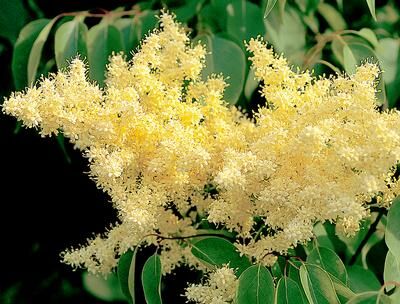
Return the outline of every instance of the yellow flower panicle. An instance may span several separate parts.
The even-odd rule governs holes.
[[[232,268],[226,267],[228,266],[224,266],[210,273],[209,277],[206,283],[197,285],[195,284],[190,285],[186,290],[185,295],[187,299],[196,303],[203,304],[228,304],[233,302],[235,295],[238,283],[238,281]]]
[[[90,177],[109,195],[119,215],[118,223],[110,228],[104,235],[89,239],[86,246],[63,252],[63,260],[74,267],[84,267],[95,273],[108,274],[117,264],[119,256],[139,243],[145,236],[155,232],[167,236],[195,235],[199,219],[204,218],[237,233],[239,250],[256,261],[268,265],[273,263],[275,252],[283,254],[290,248],[311,238],[313,226],[317,221],[333,221],[347,234],[356,233],[360,220],[368,215],[368,202],[375,197],[380,204],[386,207],[399,192],[399,183],[394,176],[395,168],[400,158],[400,117],[397,111],[378,112],[375,101],[375,82],[380,70],[372,63],[359,67],[354,75],[315,79],[310,72],[294,73],[283,57],[275,55],[260,39],[251,39],[248,44],[256,77],[262,81],[262,91],[267,106],[259,108],[252,122],[223,100],[225,83],[219,75],[204,81],[199,76],[204,65],[205,49],[200,45],[192,46],[186,32],[170,15],[164,14],[160,18],[160,28],[145,39],[140,49],[128,63],[122,55],[111,56],[104,89],[87,79],[86,65],[78,58],[72,61],[68,70],[59,72],[23,92],[15,93],[3,103],[3,111],[21,120],[26,127],[38,128],[43,136],[57,134],[60,130],[90,161]],[[173,240],[162,242],[161,255],[164,273],[182,263],[200,267],[188,248]],[[265,233],[255,231],[255,221],[266,226]],[[197,287],[189,290],[190,298],[199,299]],[[210,186],[216,189],[217,195],[210,195],[205,189]],[[157,238],[145,238],[147,243],[155,243]]]

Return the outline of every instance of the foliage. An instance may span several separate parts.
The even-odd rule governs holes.
[[[371,1],[348,4],[341,1],[272,1],[216,0],[205,1],[184,1],[178,4],[173,1],[163,1],[164,5],[177,15],[177,20],[190,25],[194,42],[201,42],[208,49],[205,58],[206,67],[200,76],[204,81],[213,74],[222,73],[228,85],[223,98],[230,104],[245,109],[249,115],[264,101],[257,91],[267,82],[263,79],[261,86],[254,76],[258,70],[251,67],[245,42],[258,35],[262,36],[301,70],[313,69],[317,75],[336,73],[343,69],[350,75],[356,73],[356,66],[366,61],[377,62],[384,71],[378,84],[378,101],[383,109],[398,107],[400,75],[399,37],[395,34],[399,23],[399,9],[393,1],[378,7]],[[189,287],[187,296],[200,303],[210,303],[198,296],[202,288],[218,289],[222,296],[235,286],[237,295],[229,301],[236,303],[298,303],[300,298],[307,303],[397,303],[399,296],[400,258],[398,228],[400,203],[395,201],[387,214],[376,202],[379,196],[371,198],[371,216],[363,222],[362,229],[350,238],[330,224],[316,225],[313,230],[314,240],[284,252],[283,257],[268,269],[252,260],[240,254],[231,242],[236,236],[229,233],[219,236],[210,236],[215,230],[209,229],[183,241],[176,235],[169,235],[183,248],[192,248],[193,258],[213,269],[206,284]],[[138,48],[141,41],[157,23],[160,6],[157,1],[141,2],[130,9],[119,8],[110,12],[90,12],[66,13],[51,19],[41,18],[26,24],[17,37],[15,29],[23,26],[5,27],[2,36],[14,44],[12,67],[14,85],[17,90],[34,85],[38,76],[59,69],[63,71],[78,54],[89,66],[89,78],[105,88],[108,84],[105,71],[110,55],[122,51],[130,58],[135,55],[129,52]],[[133,284],[138,285],[133,272],[140,271],[147,303],[161,303],[162,291],[160,278],[162,262],[157,254],[152,255],[141,270],[135,267],[136,247],[133,256],[131,250],[123,254],[118,265],[118,272],[122,290],[130,302],[135,301]],[[99,283],[87,283],[85,288],[106,300],[120,299],[119,291],[114,293],[115,279]],[[267,235],[269,228],[260,217],[258,238]],[[385,263],[379,266],[376,258],[378,253],[386,255]],[[212,183],[206,192],[211,196],[217,193]],[[370,12],[373,19],[365,14],[357,15],[355,11]],[[156,236],[152,242],[158,244],[163,236]],[[96,288],[108,289],[109,293],[96,292]],[[198,224],[210,225],[204,218]],[[24,11],[22,7],[9,9]],[[225,283],[224,276],[229,278]]]

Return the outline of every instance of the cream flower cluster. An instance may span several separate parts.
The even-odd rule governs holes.
[[[238,281],[236,277],[233,269],[226,266],[224,266],[210,273],[207,282],[198,285],[194,284],[190,285],[186,290],[185,295],[187,299],[196,303],[203,304],[228,304],[233,302],[236,292]]]
[[[206,51],[201,45],[192,45],[185,30],[168,14],[160,16],[160,28],[145,39],[140,49],[128,63],[121,54],[112,56],[107,71],[106,87],[101,88],[87,79],[85,64],[78,59],[73,60],[68,70],[59,72],[23,92],[15,93],[3,103],[3,111],[22,121],[26,127],[38,128],[43,136],[57,134],[60,130],[90,161],[90,177],[110,196],[119,216],[119,221],[104,234],[89,240],[84,247],[64,251],[63,260],[74,267],[86,267],[90,272],[106,274],[116,266],[120,255],[139,244],[145,236],[156,233],[166,236],[185,236],[195,234],[205,219],[236,233],[238,249],[256,262],[271,265],[276,254],[285,254],[288,249],[311,238],[316,221],[333,221],[347,234],[356,232],[361,219],[368,215],[368,203],[373,198],[386,207],[399,192],[399,184],[394,174],[400,157],[400,116],[398,111],[378,111],[375,101],[375,84],[379,71],[376,66],[368,63],[358,68],[354,75],[315,79],[309,72],[294,72],[283,57],[275,55],[260,39],[253,39],[247,43],[256,77],[261,80],[266,105],[259,108],[253,120],[248,119],[233,107],[229,107],[223,98],[225,83],[221,76],[214,76],[204,81],[201,77]],[[164,273],[182,263],[199,267],[186,242],[169,240],[161,243],[161,257]],[[147,237],[146,243],[157,243],[156,237]]]

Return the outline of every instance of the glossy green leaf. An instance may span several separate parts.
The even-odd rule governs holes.
[[[221,20],[222,18],[226,19],[226,14],[225,7],[222,11],[222,13],[215,8],[210,4],[205,4],[202,8],[198,15],[197,29],[199,33],[216,33],[222,31],[224,32],[226,27],[226,20],[225,22]]]
[[[384,38],[380,40],[378,45],[376,49],[376,53],[382,65],[383,72],[383,78],[386,84],[389,84],[395,81],[396,77],[400,77],[398,74],[399,71],[398,60],[400,48],[400,40],[391,38]]]
[[[213,22],[219,30],[220,31],[226,31],[227,15],[227,5],[232,2],[230,1],[232,0],[211,0],[210,3],[210,10],[206,20],[203,17],[202,23],[207,22],[205,23]],[[217,32],[218,30],[217,31],[213,31],[213,32]]]
[[[386,255],[387,249],[384,239],[381,239],[381,240],[373,244],[368,252],[366,256],[366,264],[370,270],[374,272],[376,274],[383,274]]]
[[[377,47],[379,42],[375,34],[371,29],[367,28],[362,28],[359,32],[358,30],[358,35],[362,37],[368,41],[373,47]]]
[[[137,249],[133,250],[135,251],[130,250],[123,254],[120,258],[118,262],[117,272],[121,290],[124,295],[128,300],[131,304],[135,304],[135,279],[136,259]]]
[[[122,44],[124,52],[128,55],[132,53],[139,44],[140,41],[147,35],[157,26],[158,22],[157,16],[159,13],[158,11],[146,10],[138,15],[131,18],[121,18],[114,20],[113,24],[121,33]]]
[[[346,285],[347,283],[347,274],[346,269],[343,263],[337,254],[333,251],[327,248],[316,246],[310,253],[307,258],[308,263],[317,265],[321,267],[330,274],[337,278]]]
[[[58,69],[65,68],[70,60],[79,55],[83,59],[87,57],[87,48],[86,44],[88,27],[83,23],[83,17],[77,16],[71,21],[69,21],[61,25],[57,30],[55,34],[55,56]]]
[[[302,296],[300,288],[298,284],[293,280],[288,277],[283,277],[278,281],[276,289],[275,304],[293,304],[291,303],[303,304]]]
[[[136,33],[136,38],[137,36],[138,41],[140,41],[147,35],[156,27],[157,27],[158,22],[158,18],[159,12],[157,11],[150,10],[146,10],[139,15],[134,17],[133,29]]]
[[[304,303],[307,303],[307,298],[304,290],[302,286],[300,275],[300,267],[304,263],[298,260],[292,259],[288,261],[286,265],[286,269],[284,269],[284,275],[288,274],[288,277],[298,284],[297,285],[300,287],[301,296],[302,294],[302,299]]]
[[[255,77],[255,73],[253,69],[251,67],[247,76],[247,77],[244,90],[244,94],[247,100],[251,100],[252,95],[257,88],[259,84],[259,82]]]
[[[335,39],[332,43],[332,50],[334,54],[338,60],[343,66],[347,74],[352,75],[355,71],[357,66],[361,64],[365,61],[373,62],[377,62],[377,58],[374,50],[370,46],[363,38],[360,37],[350,36]]]
[[[84,272],[82,277],[84,289],[95,297],[104,301],[121,301],[125,300],[124,296],[120,289],[118,280],[117,276],[113,273],[110,274],[105,278]]]
[[[371,292],[366,292],[359,294],[358,294],[353,298],[346,303],[348,304],[394,304],[389,297],[382,293],[373,291],[369,291]]]
[[[390,251],[396,258],[399,263],[400,259],[400,231],[399,227],[400,219],[400,197],[397,197],[391,205],[387,215],[387,224],[385,234],[385,238],[386,244]]]
[[[318,11],[323,17],[332,29],[332,30],[337,31],[347,28],[346,22],[345,21],[342,16],[333,6],[328,4],[324,2],[320,2],[318,6]]]
[[[28,76],[27,71],[28,61],[31,51],[33,45],[40,33],[50,21],[49,19],[38,19],[27,24],[22,30],[19,35],[15,45],[12,60],[12,68],[14,83],[17,90],[21,90],[28,86]]]
[[[330,277],[328,273],[318,266],[310,264],[303,264],[300,268],[300,275],[301,283],[307,297],[308,301],[312,304],[338,304],[340,303],[335,291],[334,286]]]
[[[279,255],[276,261],[271,267],[271,272],[275,280],[276,279],[280,278],[283,276],[283,272],[286,266],[286,260],[284,257],[280,256]]]
[[[396,302],[394,303],[399,303],[400,301],[400,286],[395,285],[400,283],[400,265],[398,261],[394,255],[389,251],[388,250],[387,255],[385,261],[384,273],[384,277],[385,287],[386,291],[391,292],[390,298]],[[392,290],[395,289],[394,291]]]
[[[347,74],[350,75],[354,74],[356,70],[357,62],[355,57],[352,51],[348,45],[345,45],[343,49],[343,53],[344,67]]]
[[[345,303],[349,300],[355,296],[355,293],[346,285],[334,276],[330,276],[337,296],[341,304]]]
[[[20,0],[0,0],[0,6],[1,10],[0,17],[0,37],[3,37],[7,39],[13,44],[14,44],[22,27],[24,26],[28,17],[28,12],[24,5],[24,1]]]
[[[184,4],[172,10],[176,17],[179,22],[187,23],[189,20],[199,13],[200,10],[205,1],[206,0],[188,0],[184,2]]]
[[[147,304],[162,304],[161,293],[161,261],[159,255],[153,254],[145,263],[142,272],[142,282],[144,293],[145,298]]]
[[[314,225],[313,230],[318,246],[327,248],[333,250],[335,250],[335,247],[331,239],[334,236],[329,235],[325,227],[322,223],[319,222]]]
[[[306,29],[297,11],[288,6],[288,7],[283,13],[283,23],[277,6],[273,9],[268,18],[264,19],[265,26],[267,31],[266,36],[267,40],[273,45],[277,53],[284,53],[285,56],[291,64],[300,65],[304,64],[304,58],[306,50],[305,48],[306,44]]]
[[[381,285],[375,274],[371,271],[364,268],[358,265],[355,265],[347,267],[348,279],[348,284],[351,290],[357,293],[360,293],[368,291],[376,291],[380,289]]]
[[[121,34],[115,26],[109,23],[108,19],[103,19],[99,24],[91,28],[88,32],[88,50],[89,72],[91,79],[95,80],[101,85],[105,84],[104,83],[106,66],[109,61],[109,57],[113,52],[117,52],[123,50],[123,47]]]
[[[193,255],[206,265],[214,268],[229,264],[229,267],[235,269],[238,276],[247,268],[252,264],[249,261],[245,256],[241,256],[236,247],[232,243],[225,239],[217,237],[207,237],[192,244],[192,249],[191,251]]]
[[[376,16],[375,7],[375,0],[366,0],[367,4],[371,14],[375,21],[377,20]]]
[[[360,228],[358,232],[353,236],[349,237],[345,235],[339,230],[339,231],[335,229],[335,233],[341,242],[343,242],[344,246],[344,252],[346,256],[346,262],[349,262],[352,257],[355,253],[360,244],[365,237],[368,232],[369,227],[371,224],[371,218],[367,218],[363,220],[362,220],[360,224]]]
[[[131,52],[134,51],[135,48],[138,44],[137,33],[134,32],[133,18],[119,18],[114,21],[113,24],[120,32],[122,41],[123,49],[125,55],[130,56]]]
[[[302,13],[306,13],[307,6],[307,2],[309,1],[306,0],[295,0],[295,2],[301,11]]]
[[[307,14],[316,10],[320,1],[318,0],[295,0],[295,2],[299,8],[302,12],[302,13]]]
[[[37,74],[37,70],[39,65],[42,53],[43,47],[53,26],[57,20],[57,18],[54,18],[44,27],[37,37],[33,44],[29,55],[27,69],[27,77],[28,85],[33,84],[36,79]]]
[[[398,72],[397,71],[395,79],[392,82],[388,83],[386,88],[387,90],[388,103],[390,108],[394,107],[400,97],[400,90],[398,89],[400,86],[400,48],[397,54],[397,60],[393,64]],[[400,39],[397,39],[397,42],[400,43]]]
[[[276,4],[277,0],[267,0],[267,3],[264,15],[264,18],[267,18],[270,13]]]
[[[319,31],[319,21],[317,17],[316,17],[314,13],[307,15],[302,15],[302,19],[305,24],[313,31],[313,33],[317,34]]]
[[[300,276],[299,274],[300,266],[304,263],[294,259],[289,259],[286,266],[286,271],[285,276],[287,273],[289,277],[298,283],[300,283]]]
[[[260,7],[248,1],[242,0],[233,0],[227,7],[227,33],[231,36],[235,38],[244,47],[243,41],[249,41],[249,40],[258,36],[264,36],[265,32],[265,28],[263,20],[263,16],[261,12]]]
[[[263,266],[259,264],[260,265],[253,265],[248,268],[240,275],[236,294],[237,298],[236,299],[236,304],[266,304],[273,303],[274,299],[274,286],[273,279],[269,271]]]
[[[227,39],[215,36],[202,35],[197,37],[196,40],[204,44],[208,52],[206,56],[206,67],[203,69],[202,74],[203,79],[205,79],[213,74],[218,74],[222,73],[229,85],[225,90],[224,97],[227,102],[234,105],[238,100],[243,88],[245,79],[246,59],[242,49],[235,43]]]

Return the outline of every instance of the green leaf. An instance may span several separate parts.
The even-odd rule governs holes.
[[[150,10],[145,10],[138,15],[131,18],[119,18],[113,21],[113,25],[120,31],[122,42],[123,50],[127,55],[132,53],[139,44],[140,41],[151,31],[157,26],[158,22],[157,16],[159,12]]]
[[[206,67],[203,69],[202,74],[203,79],[205,79],[213,74],[218,74],[222,73],[229,85],[225,90],[224,97],[227,102],[234,105],[238,100],[243,89],[245,78],[246,61],[245,56],[241,48],[233,42],[224,38],[215,36],[201,35],[196,38],[195,41],[201,41],[205,46],[208,52],[206,56]]]
[[[253,93],[257,88],[259,84],[259,81],[255,78],[255,74],[254,69],[250,68],[247,77],[244,90],[244,94],[247,100],[250,101]]]
[[[230,1],[232,0],[211,0],[210,3],[211,9],[211,13],[209,16],[218,26],[221,31],[226,31],[227,19],[227,5],[232,2]],[[203,21],[207,22],[207,19]]]
[[[343,49],[344,67],[347,74],[350,75],[354,74],[356,70],[357,62],[355,57],[352,51],[348,45],[345,45]]]
[[[340,231],[336,230],[336,226],[335,229],[335,233],[339,239],[340,241],[344,243],[344,246],[346,258],[346,262],[348,262],[352,257],[355,253],[357,249],[368,232],[369,227],[371,224],[371,218],[367,218],[363,220],[362,220],[360,224],[360,228],[358,232],[353,236],[349,237],[345,235]]]
[[[0,14],[0,37],[3,37],[7,39],[13,44],[14,44],[21,29],[25,24],[28,17],[28,13],[22,0],[0,0],[1,13]]]
[[[347,301],[355,296],[355,294],[348,286],[344,284],[338,279],[336,277],[330,276],[330,277],[332,280],[333,285],[340,303],[347,303]]]
[[[334,286],[330,277],[328,273],[318,266],[310,264],[303,264],[300,268],[300,275],[301,283],[303,287],[308,300],[312,304],[329,304],[340,303],[335,291]]]
[[[263,20],[263,16],[261,12],[260,7],[248,1],[242,0],[233,0],[227,7],[227,33],[231,36],[237,39],[244,48],[243,42],[259,36],[257,35],[264,36],[265,32],[265,28]]]
[[[340,11],[343,11],[343,0],[336,0],[337,5]]]
[[[318,18],[314,15],[316,14],[312,13],[308,15],[303,15],[301,16],[304,23],[312,30],[314,34],[317,34],[319,31],[319,23]]]
[[[241,256],[236,247],[230,242],[222,238],[216,237],[208,237],[192,244],[192,248],[191,253],[207,266],[216,267],[220,267],[229,263],[229,267],[235,269],[238,277],[246,268],[248,268],[251,264],[245,256]]]
[[[267,3],[264,15],[264,19],[265,17],[266,19],[274,7],[277,1],[278,0],[267,0]]]
[[[331,239],[332,236],[329,235],[325,227],[322,223],[319,222],[315,224],[313,228],[314,235],[316,236],[316,239],[318,246],[328,248],[328,249],[335,250],[335,247]]]
[[[140,41],[151,31],[157,26],[158,22],[158,18],[159,12],[157,11],[150,10],[146,10],[139,15],[134,17],[133,29],[136,33],[137,40]]]
[[[124,296],[121,291],[119,285],[118,278],[114,273],[110,274],[105,278],[84,272],[82,277],[84,289],[97,298],[106,301],[121,301],[125,300]]]
[[[304,14],[308,14],[316,10],[320,1],[318,0],[295,0],[296,3],[299,8]]]
[[[343,263],[337,254],[333,251],[327,248],[316,246],[310,253],[307,258],[308,263],[317,265],[321,267],[330,274],[337,278],[346,285],[347,283],[347,274],[346,269]]]
[[[137,34],[134,30],[134,23],[133,18],[119,18],[114,21],[113,25],[120,31],[122,40],[123,49],[125,54],[129,56],[138,44],[138,41]]]
[[[271,272],[272,274],[275,279],[280,278],[283,276],[283,271],[281,271],[285,268],[286,260],[282,256],[278,256],[277,260],[276,261],[271,267]]]
[[[180,22],[186,23],[192,18],[199,13],[200,10],[205,1],[206,0],[188,0],[184,2],[185,4],[180,6],[177,8],[172,10],[175,15],[176,15],[176,19]]]
[[[391,38],[384,38],[380,40],[378,45],[376,49],[376,53],[378,58],[382,65],[383,72],[383,78],[386,84],[392,83],[398,77],[399,67],[397,63],[398,61],[400,46],[400,40]]]
[[[374,62],[377,62],[377,58],[374,50],[370,46],[363,38],[352,36],[348,36],[344,37],[340,37],[332,42],[332,50],[334,54],[338,60],[343,66],[347,74],[351,75],[355,72],[356,66],[361,64],[366,60]]]
[[[50,21],[49,19],[38,19],[27,24],[22,30],[19,35],[15,45],[12,60],[12,69],[14,81],[15,86],[17,90],[21,90],[28,86],[28,82],[27,69],[29,56],[33,45],[39,34],[43,29]]]
[[[389,251],[388,250],[387,255],[385,261],[384,276],[384,280],[387,285],[386,290],[390,291],[394,287],[387,283],[392,282],[396,282],[400,283],[400,265],[397,260],[395,256]],[[396,293],[399,288],[400,287],[396,287]],[[392,288],[388,288],[388,287],[392,287]]]
[[[387,217],[387,224],[385,234],[385,238],[386,244],[390,251],[396,258],[399,265],[400,253],[400,231],[399,227],[400,219],[400,197],[397,197],[392,204],[388,212]]]
[[[136,262],[137,246],[134,251],[130,250],[123,254],[118,261],[117,272],[121,290],[124,295],[129,302],[133,304],[135,303],[135,274]]]
[[[65,23],[60,26],[57,30],[55,34],[55,56],[58,69],[65,68],[70,60],[77,56],[78,54],[83,58],[87,58],[87,45],[86,47],[87,31],[88,31],[87,27],[83,22],[83,17],[77,16],[71,21]]]
[[[293,280],[287,277],[283,277],[278,281],[276,289],[276,297],[275,304],[293,304],[291,303],[303,304],[302,296],[299,285]]]
[[[108,19],[103,19],[99,24],[91,28],[88,32],[88,52],[89,70],[89,74],[92,79],[96,81],[102,86],[104,83],[106,66],[109,60],[109,56],[114,52],[117,52],[123,50],[123,47],[121,34],[115,26],[109,23]]]
[[[394,80],[392,82],[388,83],[386,88],[387,90],[387,94],[389,106],[391,108],[395,106],[400,96],[400,90],[398,89],[400,86],[400,72],[399,74],[400,68],[400,48],[396,53],[388,55],[394,56],[393,55],[397,57],[397,60],[393,62],[393,66],[392,64],[391,69],[392,70],[396,69],[396,76]],[[382,65],[384,65],[387,63],[384,61],[391,61],[383,58]],[[397,38],[397,44],[399,44],[400,43],[400,39]],[[386,79],[384,74],[383,77]],[[385,74],[387,73],[382,73]]]
[[[369,28],[362,28],[359,32],[358,30],[358,35],[362,37],[370,43],[371,43],[372,46],[376,48],[378,45],[378,40],[374,32]]]
[[[161,261],[159,255],[153,254],[145,263],[142,272],[142,282],[144,293],[145,298],[147,304],[162,304],[161,293]]]
[[[284,9],[282,19],[278,8],[275,8],[270,14],[269,18],[263,20],[267,31],[266,36],[267,40],[273,45],[277,53],[284,53],[285,57],[288,58],[289,62],[296,65],[302,65],[304,60],[306,41],[306,30],[298,12],[289,6],[285,11]]]
[[[376,291],[380,289],[381,285],[375,274],[371,271],[364,268],[358,265],[355,265],[347,267],[348,279],[348,284],[351,290],[358,293],[369,291]]]
[[[220,20],[223,16],[226,20],[226,12],[223,8],[222,13],[220,12],[210,4],[205,4],[202,8],[198,15],[197,30],[200,33],[214,33],[222,31],[225,31],[226,22]],[[221,2],[216,2],[219,3]]]
[[[302,286],[300,275],[300,267],[304,263],[298,260],[292,259],[290,260],[289,260],[286,266],[287,267],[285,273],[286,275],[286,271],[288,273],[288,277],[298,284],[299,287],[303,287]],[[308,302],[307,299],[305,292],[303,288],[300,288],[301,293],[303,302],[306,303]]]
[[[357,295],[347,302],[347,304],[392,304],[392,302],[390,298],[384,294],[379,292],[373,291],[369,291],[371,292],[365,292]]]
[[[368,7],[372,16],[375,21],[377,21],[375,9],[375,0],[366,0]]]
[[[300,268],[303,263],[297,260],[291,259],[288,261],[287,268],[287,270],[289,278],[290,278],[296,282],[296,283],[301,284],[300,276],[299,272]]]
[[[332,30],[337,31],[342,30],[347,28],[347,26],[345,21],[342,16],[333,6],[328,4],[324,2],[320,2],[318,6],[318,11],[326,21],[332,29]]]
[[[27,77],[28,85],[32,85],[36,79],[37,74],[37,70],[39,65],[43,48],[44,45],[53,26],[57,20],[57,18],[54,18],[44,27],[37,37],[33,44],[29,55],[27,69]]]
[[[237,290],[236,297],[237,295],[236,302],[238,304],[268,304],[274,302],[274,286],[273,279],[269,271],[263,266],[259,264],[260,265],[253,265],[248,268],[240,275]]]

